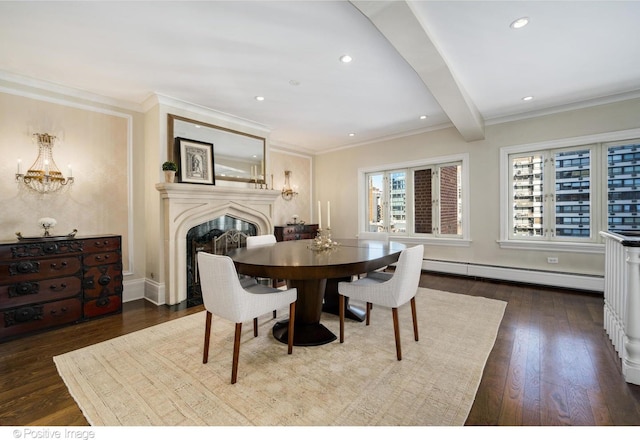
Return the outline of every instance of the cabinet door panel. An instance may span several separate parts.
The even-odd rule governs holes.
[[[122,282],[122,274],[119,265],[104,265],[106,266],[84,267],[83,286],[85,299],[111,295],[121,295],[123,287]]]

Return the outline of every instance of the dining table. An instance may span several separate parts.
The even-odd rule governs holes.
[[[297,288],[297,297],[294,330],[294,346],[315,346],[330,343],[336,339],[336,335],[321,323],[322,312],[338,314],[338,282],[350,280],[354,277],[395,263],[406,246],[400,242],[350,239],[334,239],[335,245],[327,249],[315,250],[312,239],[286,241],[250,248],[241,248],[231,251],[228,255],[233,261],[238,273],[246,276],[286,280],[287,288]],[[288,342],[288,319],[276,322],[273,327],[273,337],[284,343]],[[364,310],[346,302],[345,309],[345,317],[360,321],[364,320]]]

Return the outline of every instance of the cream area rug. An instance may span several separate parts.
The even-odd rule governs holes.
[[[287,355],[287,347],[273,338],[271,328],[275,322],[269,314],[260,318],[259,336],[255,339],[250,321],[243,326],[237,384],[230,384],[234,324],[214,317],[208,365],[202,363],[205,312],[201,312],[55,357],[54,361],[61,376],[90,424],[96,426],[193,426],[197,425],[228,426],[374,426],[459,426],[464,424],[474,400],[488,356],[493,346],[507,303],[500,301],[421,288],[416,298],[420,341],[414,342],[409,304],[399,309],[403,360],[396,360],[391,310],[374,305],[370,324],[346,320],[344,344],[336,342],[314,347],[294,347],[293,355]],[[339,324],[337,316],[323,314],[322,323],[338,336]],[[285,318],[287,310],[278,311],[278,320]]]

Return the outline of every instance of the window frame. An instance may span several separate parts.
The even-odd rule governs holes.
[[[470,237],[469,160],[469,153],[464,153],[425,159],[413,161],[372,166],[358,169],[358,231],[365,231],[367,226],[367,173],[382,173],[403,170],[407,172],[406,191],[406,204],[407,227],[411,222],[411,232],[403,233],[394,233],[391,237],[403,242],[432,244],[452,246],[469,246],[471,241]],[[418,169],[431,168],[452,164],[461,163],[461,181],[462,193],[461,197],[462,209],[462,224],[460,236],[444,235],[436,237],[432,234],[418,233],[413,232],[414,198],[413,172]],[[410,172],[411,178],[407,178]]]
[[[620,131],[520,145],[504,147],[500,148],[500,237],[498,241],[499,246],[504,249],[512,249],[577,252],[588,253],[604,253],[604,241],[598,232],[608,228],[607,219],[608,211],[607,196],[608,192],[607,183],[607,144],[616,143],[623,143],[633,139],[640,138],[640,129],[633,129]],[[510,156],[514,154],[531,154],[584,149],[588,148],[592,150],[591,161],[591,209],[592,235],[590,239],[586,239],[567,237],[555,237],[551,240],[537,237],[525,238],[512,238],[511,224],[511,169]],[[552,181],[555,182],[555,174]],[[555,185],[553,191],[555,195]]]

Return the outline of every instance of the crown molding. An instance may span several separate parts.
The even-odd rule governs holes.
[[[69,101],[70,99],[74,99],[88,102],[92,104],[97,104],[135,112],[142,112],[142,105],[133,102],[115,99],[93,93],[83,90],[69,87],[46,81],[10,73],[11,72],[0,71],[0,81],[4,81],[11,84],[37,90],[37,94],[48,93],[63,96],[65,101]],[[17,94],[25,96],[29,96],[29,92],[11,88],[13,89],[13,94]]]

